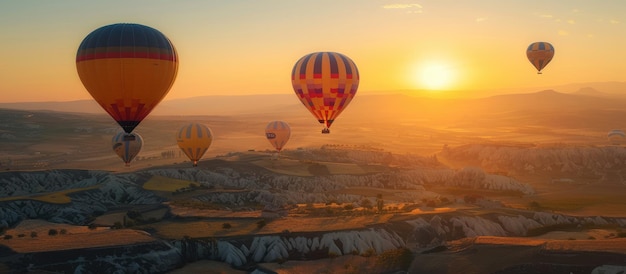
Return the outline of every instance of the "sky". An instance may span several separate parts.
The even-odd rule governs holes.
[[[90,99],[76,72],[75,57],[79,43],[92,31],[102,26],[122,22],[143,24],[158,29],[170,39],[177,49],[180,61],[177,79],[165,100],[198,96],[293,93],[290,80],[291,69],[299,58],[311,52],[322,51],[340,52],[350,57],[359,68],[360,76],[359,94],[410,92],[414,90],[428,90],[433,94],[468,94],[482,90],[500,90],[541,87],[587,82],[626,81],[626,0],[570,0],[566,1],[510,0],[423,0],[417,1],[375,0],[123,0],[92,1],[88,0],[8,0],[0,3],[0,102],[63,101]],[[524,54],[529,44],[538,41],[550,42],[555,48],[555,57],[540,76]]]

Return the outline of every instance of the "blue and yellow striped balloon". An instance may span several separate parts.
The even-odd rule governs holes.
[[[328,129],[341,112],[347,107],[356,94],[360,79],[358,70],[354,62],[349,58],[342,54],[334,52],[317,52],[306,55],[297,61],[293,68],[291,76],[292,85],[296,94],[303,104],[315,117],[318,121],[326,126],[323,133],[329,133]]]
[[[198,161],[199,161],[211,145],[213,139],[213,135],[210,129],[206,125],[198,123],[192,123],[181,127],[177,135],[177,143],[179,147],[187,156],[193,163],[193,166],[197,166]]]
[[[541,70],[546,67],[553,57],[555,52],[554,47],[550,43],[546,42],[536,42],[531,44],[530,44],[526,51],[527,57],[533,66],[537,69],[537,73],[542,74]]]
[[[126,166],[129,166],[131,161],[135,158],[140,151],[143,144],[143,140],[141,136],[137,133],[133,133],[119,132],[112,139],[112,148],[115,153],[124,161]]]
[[[611,130],[607,135],[607,137],[610,143],[617,146],[621,145],[626,137],[626,133],[624,133],[624,131],[617,129],[613,129],[615,130]]]

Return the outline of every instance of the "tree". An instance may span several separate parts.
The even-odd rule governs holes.
[[[368,198],[363,198],[360,203],[361,207],[368,209],[372,209],[373,208],[372,203]]]
[[[257,228],[260,229],[264,227],[265,225],[266,227],[266,222],[265,220],[261,220],[256,223],[257,224]]]
[[[223,223],[222,228],[225,229],[230,229],[232,227],[230,223]]]
[[[119,229],[123,228],[123,226],[121,222],[117,221],[113,224],[112,228],[115,229]]]
[[[58,231],[55,229],[49,229],[48,234],[50,236],[54,236],[58,234]]]
[[[384,201],[382,197],[382,194],[377,194],[377,201],[376,199],[377,208],[378,212],[382,212],[384,207]]]

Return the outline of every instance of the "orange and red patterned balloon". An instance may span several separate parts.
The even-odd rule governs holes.
[[[265,130],[265,134],[267,139],[274,148],[279,152],[283,149],[287,142],[289,141],[291,133],[290,126],[286,122],[282,121],[272,121],[266,126]]]
[[[542,69],[546,67],[553,57],[555,52],[554,47],[550,43],[546,42],[536,42],[531,44],[530,44],[526,51],[527,57],[531,63],[537,70],[537,74],[542,74]]]
[[[322,133],[329,133],[328,129],[331,125],[352,100],[356,94],[359,83],[359,75],[358,70],[354,62],[349,58],[342,54],[334,52],[315,52],[304,56],[296,62],[293,68],[291,78],[293,88],[296,94],[303,104],[315,117],[321,123],[326,125]]]
[[[138,24],[121,23],[104,26],[93,31],[80,44],[76,57],[77,72],[84,86],[92,96],[109,115],[122,127],[125,132],[130,133],[159,103],[166,96],[173,84],[176,77],[179,62],[175,48],[168,38],[156,29]]]

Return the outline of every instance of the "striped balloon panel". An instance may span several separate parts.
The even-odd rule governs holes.
[[[129,134],[125,132],[118,132],[112,139],[112,147],[114,152],[128,165],[137,155],[140,151],[142,147],[143,143],[143,139],[139,134],[135,133],[131,133]]]
[[[293,68],[291,78],[294,91],[303,104],[317,119],[321,123],[325,123],[328,128],[355,96],[359,82],[359,75],[358,70],[353,61],[343,54],[332,52],[317,52],[306,55],[296,62]]]
[[[288,141],[290,137],[291,132],[290,127],[286,122],[282,121],[273,121],[267,124],[265,131],[266,138],[275,149],[280,152]]]
[[[213,135],[210,129],[206,125],[198,123],[192,123],[182,127],[178,132],[176,137],[178,146],[187,156],[191,160],[195,163],[202,158],[202,157],[211,145],[213,139]]]
[[[536,42],[529,45],[526,52],[528,59],[537,70],[537,71],[541,71],[551,61],[553,57],[555,52],[554,47],[550,43],[544,42]]]
[[[80,44],[76,57],[77,71],[82,83],[92,96],[108,114],[120,124],[128,134],[150,113],[169,91],[177,75],[178,59],[176,51],[170,40],[157,30],[146,26],[135,24],[114,24],[99,28],[88,35]]]

